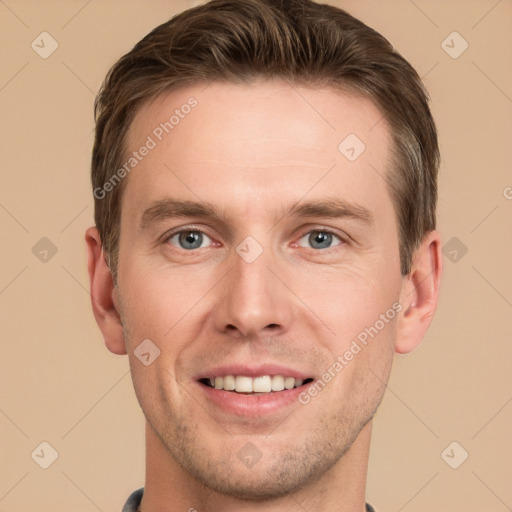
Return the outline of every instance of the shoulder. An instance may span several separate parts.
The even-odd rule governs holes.
[[[122,512],[137,512],[139,506],[142,499],[144,488],[140,488],[132,493],[129,497],[122,509]]]

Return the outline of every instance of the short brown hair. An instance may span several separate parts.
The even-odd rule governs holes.
[[[260,78],[281,78],[293,85],[326,86],[367,97],[375,103],[389,124],[393,141],[393,171],[384,176],[395,208],[400,238],[401,275],[409,274],[413,253],[425,235],[435,228],[439,155],[436,127],[428,105],[428,95],[416,71],[392,46],[383,36],[346,12],[336,7],[307,0],[212,0],[207,3],[182,12],[153,30],[139,42],[110,69],[95,102],[96,133],[92,157],[92,181],[95,200],[95,220],[113,277],[116,282],[120,225],[120,209],[124,180],[107,194],[98,195],[97,191],[112,178],[124,161],[126,136],[131,123],[142,103],[164,92],[202,82],[223,81],[245,84]]]

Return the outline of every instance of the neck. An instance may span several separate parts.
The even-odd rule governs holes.
[[[371,420],[361,431],[351,447],[335,465],[318,479],[296,493],[272,500],[260,502],[250,502],[231,496],[218,493],[206,487],[178,465],[150,426],[146,423],[146,477],[144,494],[140,508],[141,512],[170,512],[178,510],[193,512],[215,512],[221,510],[225,512],[295,512],[299,508],[320,512],[365,512],[365,489],[372,424]]]

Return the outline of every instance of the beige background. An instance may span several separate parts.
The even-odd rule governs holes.
[[[90,310],[83,231],[92,224],[93,204],[88,171],[92,140],[94,94],[111,64],[147,32],[193,2],[179,1],[42,1],[0,0],[1,67],[0,72],[1,149],[0,224],[3,236],[0,287],[2,337],[0,363],[0,512],[119,511],[127,495],[144,482],[143,418],[131,387],[127,358],[114,356],[106,350]],[[423,345],[411,355],[397,357],[389,389],[376,418],[368,484],[368,498],[380,512],[512,511],[512,379],[511,375],[512,239],[511,233],[512,187],[512,0],[395,0],[391,1],[341,0],[336,3],[383,33],[425,78],[440,133],[443,160],[440,182],[440,227],[445,243],[455,236],[469,250],[463,256],[448,245],[439,312]],[[48,31],[60,46],[48,59],[42,59],[30,46],[42,31]],[[441,43],[455,30],[469,43],[468,49],[455,60],[444,51]],[[60,454],[48,469],[42,469],[30,455],[45,440]],[[31,249],[44,236],[57,247],[57,253],[42,263]],[[470,457],[457,469],[452,469],[440,455],[453,440],[460,444],[444,458],[455,464],[465,449]],[[448,43],[457,52],[463,41],[451,38]]]

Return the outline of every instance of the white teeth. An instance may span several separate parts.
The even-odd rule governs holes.
[[[283,376],[277,375],[272,377],[272,384],[271,382],[272,391],[280,391],[284,390],[284,380]]]
[[[208,379],[211,387],[219,390],[234,391],[241,393],[262,393],[277,392],[285,390],[289,390],[302,385],[303,379],[296,379],[292,377],[284,377],[281,375],[276,375],[272,376],[266,375],[256,377],[227,375],[225,376],[219,376]]]
[[[230,375],[223,377],[223,389],[226,390],[231,391],[235,390],[235,377],[231,375]]]
[[[269,376],[262,376],[253,379],[253,392],[269,392],[272,390],[271,387],[271,377]]]
[[[293,388],[295,384],[295,379],[292,377],[288,377],[284,379],[284,388],[288,390]]]
[[[251,377],[243,376],[236,376],[235,379],[235,390],[238,392],[253,392],[253,380]]]

